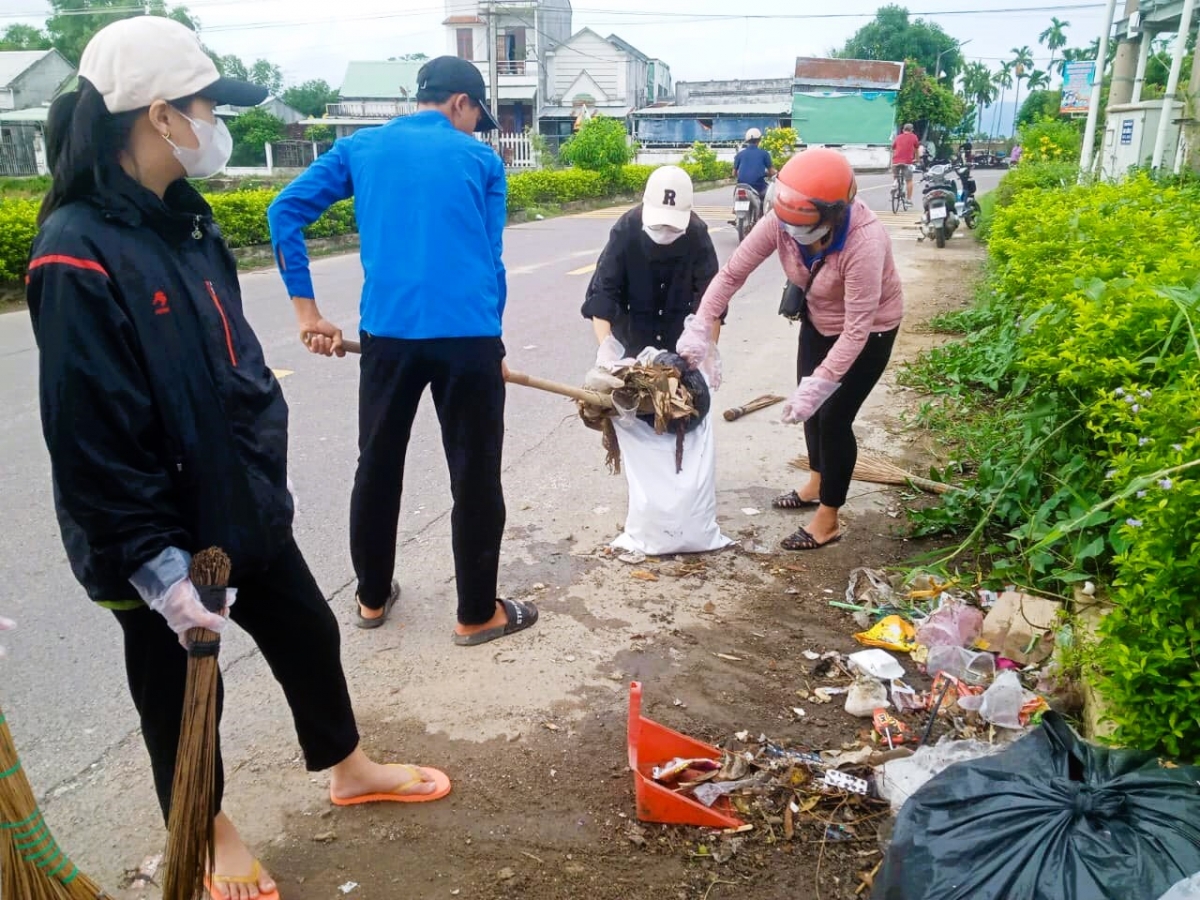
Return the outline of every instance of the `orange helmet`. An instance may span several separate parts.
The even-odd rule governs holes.
[[[783,166],[774,185],[773,209],[779,219],[786,224],[805,227],[814,227],[828,221],[847,207],[858,191],[853,169],[842,154],[833,149],[815,148],[798,153]]]

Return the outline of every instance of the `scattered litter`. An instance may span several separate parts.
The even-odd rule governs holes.
[[[976,710],[985,721],[1002,728],[1021,729],[1035,716],[1049,708],[1043,699],[1024,688],[1016,672],[1009,670],[1000,673],[995,680],[981,696],[961,699],[958,704],[964,709]]]
[[[982,632],[984,616],[981,610],[949,595],[943,595],[941,605],[921,623],[916,632],[916,640],[919,644],[931,648],[946,646],[969,648],[975,645]]]
[[[903,678],[905,674],[903,667],[892,655],[881,649],[871,649],[851,654],[848,659],[851,669],[865,675],[881,680],[891,680]]]
[[[340,892],[345,895],[350,893],[359,887],[359,883],[351,881],[341,885],[339,887]]]
[[[697,786],[693,793],[696,800],[709,808],[721,797],[758,784],[758,779],[751,779],[723,782],[718,783],[708,782]]]
[[[874,754],[874,750],[869,747],[863,747],[853,750],[822,751],[820,755],[822,760],[835,769],[847,766],[854,766],[866,764]]]
[[[990,755],[1000,750],[1001,746],[973,740],[959,741],[943,738],[938,744],[919,748],[911,757],[890,761],[876,768],[876,788],[881,797],[889,801],[894,812],[898,812],[906,801],[923,785],[952,764]]]
[[[752,517],[757,516],[761,514],[761,510],[754,508],[742,508],[741,511],[745,516]]]
[[[681,700],[677,698],[673,701],[673,705],[678,708],[682,708],[686,709],[686,704]]]
[[[876,709],[888,707],[887,690],[881,682],[873,678],[860,676],[848,690],[844,708],[847,713],[858,718],[873,718]]]
[[[552,732],[557,732],[561,730],[559,726],[553,723],[546,722],[542,724],[544,728]]]
[[[887,712],[885,708],[875,709],[873,716],[873,722],[876,733],[883,737],[887,744],[889,750],[893,750],[898,745],[904,744],[912,739],[911,732],[905,724]]]
[[[659,579],[658,575],[647,570],[638,569],[631,572],[631,577],[635,579],[650,582],[657,582]]]
[[[793,714],[799,718],[803,718],[806,714],[802,708],[797,707],[792,709]]]
[[[697,759],[675,758],[664,764],[653,768],[651,774],[653,780],[662,784],[695,784],[713,777],[721,770],[721,765],[714,760],[703,758]]]
[[[767,555],[773,552],[769,546],[751,541],[742,542],[742,548],[747,552],[756,555]]]
[[[999,595],[997,602],[984,620],[980,647],[992,651],[1021,665],[1040,664],[1049,658],[1053,651],[1053,630],[1056,626],[1062,609],[1061,603],[1048,599],[1011,591],[1007,591]]]
[[[646,554],[640,551],[631,551],[620,554],[617,558],[620,562],[631,565],[638,565],[646,561]]]
[[[715,656],[726,661],[739,662],[743,661],[743,659],[739,657],[727,654],[721,653],[716,653]]]
[[[926,700],[904,681],[897,679],[890,682],[890,695],[893,706],[900,712],[909,712],[922,710],[926,708]]]
[[[912,624],[898,615],[888,615],[868,630],[853,635],[858,642],[866,646],[905,652],[911,651],[915,645],[915,630]]]
[[[845,687],[820,687],[813,690],[812,695],[814,701],[822,704],[831,702],[835,696],[847,693],[849,689]]]
[[[825,772],[823,783],[826,787],[864,796],[869,793],[870,787],[868,781],[835,769],[830,769]]]
[[[503,867],[497,874],[497,880],[502,881],[512,881],[516,876],[516,872],[510,867]]]
[[[995,657],[989,653],[968,651],[960,647],[943,646],[930,649],[926,663],[927,671],[932,674],[944,673],[973,684],[986,684],[995,676]]]
[[[811,650],[806,650],[801,653],[805,658],[811,661],[815,661],[821,659],[821,654]]]

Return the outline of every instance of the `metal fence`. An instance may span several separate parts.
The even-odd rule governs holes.
[[[0,139],[0,176],[9,177],[25,177],[39,175],[32,132],[27,129],[5,129]]]
[[[295,141],[282,141],[271,144],[272,168],[284,168],[299,169],[306,168],[314,162],[317,156],[325,152],[330,148],[331,144],[327,142]]]

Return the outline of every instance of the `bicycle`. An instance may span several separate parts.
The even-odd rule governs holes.
[[[891,193],[891,205],[892,213],[896,214],[902,210],[907,212],[914,203],[908,198],[906,172],[899,166],[895,166],[895,180]]]

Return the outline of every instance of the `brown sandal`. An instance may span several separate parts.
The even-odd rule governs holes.
[[[797,510],[816,507],[820,505],[820,501],[816,499],[810,500],[806,500],[800,497],[797,491],[792,490],[775,498],[772,504],[774,509],[783,510]]]
[[[841,532],[824,542],[818,542],[813,535],[804,528],[800,528],[790,536],[781,541],[781,546],[784,550],[793,551],[803,551],[816,550],[838,542],[843,538]]]

